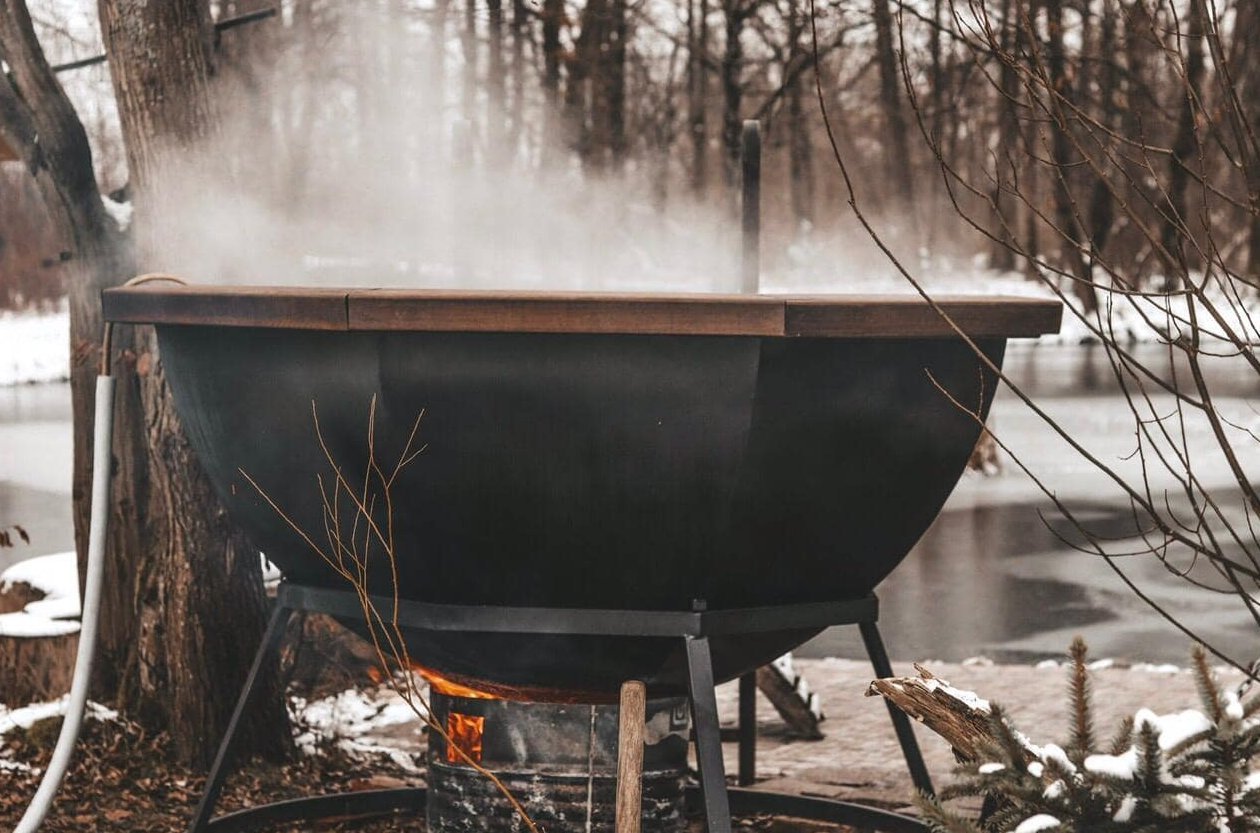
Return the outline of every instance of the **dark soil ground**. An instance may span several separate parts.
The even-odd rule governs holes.
[[[165,736],[147,736],[138,726],[120,721],[87,721],[73,766],[42,830],[52,833],[91,831],[134,831],[138,833],[182,831],[187,827],[204,785],[204,776],[173,763]],[[422,785],[422,781],[385,757],[371,762],[357,761],[331,747],[323,755],[309,756],[296,755],[280,764],[252,760],[227,781],[218,812],[319,792],[377,789]],[[48,761],[60,726],[59,718],[36,723],[29,731],[12,730],[3,737],[0,749],[11,760],[29,761],[41,771]],[[39,773],[0,771],[0,830],[14,827],[38,785]],[[336,822],[277,825],[267,829],[274,831],[416,831],[416,819],[390,819],[364,823]]]

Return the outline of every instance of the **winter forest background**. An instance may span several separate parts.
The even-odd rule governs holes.
[[[855,223],[820,110],[820,96],[862,208],[930,284],[983,291],[992,274],[1047,272],[1084,311],[1097,305],[1096,285],[1165,289],[1210,266],[1252,275],[1260,268],[1259,179],[1250,165],[1255,124],[1230,125],[1229,109],[1260,113],[1260,45],[1254,37],[1258,4],[1097,0],[997,0],[989,2],[862,0],[425,0],[285,0],[275,18],[219,32],[216,72],[222,127],[211,151],[179,171],[181,195],[164,238],[165,267],[207,280],[482,286],[733,289],[740,120],[759,118],[766,133],[764,283],[769,289],[897,288],[901,283]],[[61,296],[61,243],[22,164],[0,163],[0,308],[47,304]],[[107,68],[98,65],[60,73],[91,137],[98,178],[125,223],[127,174]],[[32,14],[50,62],[65,63],[102,52],[94,3],[31,2]],[[209,4],[218,21],[272,6],[261,1]]]

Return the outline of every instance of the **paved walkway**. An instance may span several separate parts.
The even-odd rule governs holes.
[[[758,697],[758,777],[761,788],[858,800],[904,810],[913,790],[882,699],[863,696],[872,675],[868,663],[839,659],[795,660],[796,669],[820,695],[826,718],[822,726],[827,738],[819,741],[791,740],[785,736],[785,727],[765,698]],[[958,687],[970,690],[1006,708],[1016,725],[1035,742],[1065,742],[1067,735],[1067,668],[972,664],[928,663],[932,673]],[[1137,666],[1133,668],[1101,668],[1093,672],[1095,723],[1101,735],[1108,738],[1120,720],[1145,706],[1160,714],[1200,707],[1192,674],[1169,667]],[[934,734],[916,723],[916,733],[936,785],[947,783],[953,764],[952,751]],[[737,691],[734,683],[719,687],[719,709],[725,725],[734,725],[737,712]],[[735,744],[725,745],[728,774],[737,769]],[[1220,680],[1235,686],[1242,678],[1237,672],[1218,671]],[[894,662],[897,675],[914,675],[911,665]]]

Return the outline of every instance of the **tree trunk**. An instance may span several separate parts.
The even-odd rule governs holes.
[[[1194,245],[1194,232],[1187,210],[1187,192],[1191,176],[1190,168],[1198,154],[1199,145],[1196,116],[1203,101],[1203,81],[1205,72],[1204,47],[1204,21],[1199,2],[1190,2],[1188,13],[1188,30],[1185,34],[1185,76],[1179,89],[1181,101],[1177,130],[1169,158],[1168,183],[1162,208],[1161,244],[1165,270],[1163,290],[1172,291],[1180,288],[1189,270],[1201,264]]]
[[[1118,115],[1121,111],[1118,93],[1119,76],[1118,67],[1112,57],[1116,48],[1117,21],[1112,3],[1104,3],[1102,13],[1097,52],[1101,62],[1098,74],[1099,99],[1097,117],[1100,123],[1117,132],[1121,130]],[[1094,176],[1088,214],[1091,266],[1101,259],[1111,235],[1115,221],[1115,210],[1114,199],[1106,172],[1109,166],[1103,162]]]
[[[628,147],[626,127],[626,66],[628,30],[626,0],[610,0],[609,9],[610,17],[605,48],[603,52],[603,114],[608,124],[608,167],[619,173],[624,165]]]
[[[805,104],[806,94],[806,73],[801,73],[792,82],[788,92],[790,175],[792,208],[798,231],[811,227],[815,218],[815,200],[813,158],[809,119]],[[789,11],[789,49],[787,65],[794,66],[799,62],[812,61],[812,53],[805,39],[809,21],[803,0],[791,0]]]
[[[893,40],[893,21],[888,0],[872,0],[872,11],[876,32],[876,54],[880,75],[880,99],[883,108],[888,138],[885,157],[887,178],[893,189],[894,201],[898,209],[913,205],[914,191],[908,139],[908,128],[901,100],[902,75]]]
[[[725,28],[725,41],[721,69],[721,78],[724,108],[722,128],[725,178],[729,191],[732,195],[739,181],[742,128],[741,111],[743,87],[741,78],[744,60],[742,34],[747,15],[745,0],[722,0]]]
[[[504,27],[503,0],[487,0],[488,10],[488,64],[487,69],[486,132],[487,156],[490,163],[496,169],[503,167],[507,158],[506,99],[506,66],[504,58]]]
[[[1013,175],[1019,162],[1016,153],[1019,142],[1019,122],[1017,109],[1020,92],[1016,56],[1011,53],[1019,23],[1013,19],[1012,0],[1003,0],[1001,12],[999,85],[1002,99],[998,106],[998,137],[994,155],[995,173],[991,203],[994,214],[994,239],[990,245],[989,267],[998,270],[1011,272],[1015,267],[1016,236],[1011,227],[1018,223],[1012,191],[1017,178]]]
[[[1055,204],[1055,220],[1061,240],[1060,251],[1065,270],[1073,276],[1072,289],[1085,313],[1094,313],[1098,308],[1097,294],[1092,284],[1091,269],[1083,254],[1083,235],[1072,192],[1073,172],[1077,161],[1073,154],[1069,134],[1073,118],[1067,114],[1067,107],[1056,99],[1056,94],[1072,101],[1073,91],[1067,72],[1066,51],[1063,34],[1063,0],[1045,0],[1047,40],[1047,53],[1050,89],[1043,90],[1051,135]]]
[[[468,128],[466,139],[470,142],[474,141],[476,134],[476,96],[478,58],[476,36],[476,0],[465,0],[464,15],[464,26],[460,33],[461,50],[463,58],[462,85],[462,114]],[[457,148],[456,153],[463,152]]]
[[[517,152],[524,132],[524,122],[526,87],[526,61],[525,50],[526,42],[531,34],[528,18],[528,8],[524,0],[512,0],[512,87],[512,100],[510,116],[511,129],[508,141],[513,153]]]
[[[127,574],[114,576],[111,604],[102,626],[102,673],[117,689],[120,704],[129,714],[171,732],[179,755],[193,765],[207,765],[224,729],[263,628],[265,607],[257,552],[231,525],[183,435],[169,394],[152,329],[142,326],[133,332],[126,361],[117,365],[123,431],[116,448],[135,470],[119,472],[132,487],[143,522],[133,550],[114,554],[113,563]],[[163,219],[183,195],[165,178],[173,165],[185,170],[198,162],[217,121],[209,84],[205,8],[198,0],[101,0],[99,8],[136,204],[137,260],[142,269],[163,269],[179,254],[163,251]],[[288,722],[275,684],[271,696],[257,700],[242,738],[245,752],[280,752],[288,747]]]
[[[707,187],[707,99],[708,77],[708,0],[688,0],[687,13],[688,37],[688,122],[692,153],[690,182],[693,195],[698,199],[702,198]]]
[[[541,15],[541,33],[544,68],[542,84],[546,106],[544,116],[543,167],[551,167],[554,149],[560,146],[564,138],[564,121],[560,88],[562,55],[561,28],[565,16],[563,0],[543,0]]]

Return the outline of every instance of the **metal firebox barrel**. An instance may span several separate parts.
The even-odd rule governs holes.
[[[230,513],[291,582],[344,589],[347,584],[292,527],[322,545],[329,525],[316,475],[332,484],[326,452],[356,484],[368,467],[369,404],[376,398],[374,449],[385,460],[402,448],[418,414],[424,451],[399,477],[390,494],[394,563],[374,555],[366,579],[371,591],[410,600],[465,605],[658,611],[763,607],[862,598],[899,563],[934,518],[962,472],[996,388],[995,374],[934,310],[917,297],[544,294],[146,286],[105,292],[107,320],[156,324],[164,366],[186,432]],[[679,641],[656,637],[605,637],[447,631],[410,635],[411,659],[449,679],[538,698],[558,689],[608,695],[627,679],[644,679],[655,694],[681,691],[686,673]],[[1061,305],[1036,299],[948,298],[939,303],[990,363],[1001,365],[1006,339],[1057,330]],[[750,670],[811,637],[811,629],[712,639],[715,673],[720,681]]]
[[[580,704],[543,704],[447,695],[435,690],[430,697],[434,721],[446,734],[431,732],[428,748],[427,830],[433,833],[485,833],[527,830],[517,811],[498,786],[471,765],[475,763],[494,774],[534,822],[549,833],[610,833],[614,828],[617,784],[618,716],[617,706]],[[646,833],[675,833],[685,825],[685,790],[690,721],[685,699],[652,700],[646,707],[641,829]]]

